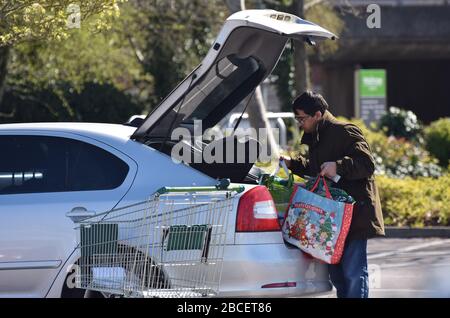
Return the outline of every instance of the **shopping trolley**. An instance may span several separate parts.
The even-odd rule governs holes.
[[[76,224],[79,258],[75,275],[76,287],[88,290],[98,291],[110,296],[135,297],[211,297],[217,295],[220,283],[229,217],[233,209],[235,195],[243,191],[243,186],[224,189],[218,186],[212,187],[171,188],[166,187],[159,190],[146,201],[79,220],[73,219]]]

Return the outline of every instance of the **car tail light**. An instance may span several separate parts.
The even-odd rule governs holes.
[[[257,186],[250,190],[241,197],[239,202],[236,226],[236,232],[259,232],[280,231],[280,227],[274,202],[270,193],[265,186]]]

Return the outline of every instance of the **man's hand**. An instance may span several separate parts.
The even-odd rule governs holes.
[[[282,160],[287,164],[285,165],[289,168],[287,169],[291,169],[291,159],[290,157],[280,156],[279,160],[281,161]]]
[[[326,162],[321,165],[321,170],[320,174],[321,176],[325,176],[329,178],[334,178],[337,174],[336,170],[337,168],[336,162]]]

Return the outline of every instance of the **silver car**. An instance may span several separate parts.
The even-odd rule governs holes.
[[[215,185],[218,178],[229,178],[234,183],[243,184],[246,190],[236,197],[225,250],[223,271],[219,296],[297,296],[331,290],[326,266],[306,256],[299,250],[284,243],[277,220],[276,210],[258,217],[258,202],[272,200],[266,189],[257,185],[256,178],[250,172],[254,162],[227,164],[180,164],[171,160],[171,151],[177,142],[169,138],[176,127],[194,132],[196,120],[201,120],[203,131],[214,126],[248,96],[271,73],[290,38],[315,40],[334,38],[332,33],[314,24],[291,15],[269,10],[252,10],[238,12],[227,19],[219,35],[202,63],[176,87],[156,109],[136,127],[129,125],[83,123],[40,123],[0,125],[0,148],[2,152],[0,163],[0,297],[81,297],[85,291],[74,288],[74,266],[77,262],[76,237],[73,223],[65,214],[87,216],[132,204],[144,200],[162,186]],[[192,145],[190,152],[200,152],[210,145]]]

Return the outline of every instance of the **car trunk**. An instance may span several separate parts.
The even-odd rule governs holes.
[[[211,142],[203,140],[203,133],[212,128],[223,118],[239,105],[245,104],[256,88],[273,70],[290,38],[312,41],[318,39],[335,38],[334,34],[314,24],[291,15],[270,10],[250,10],[239,12],[228,18],[212,47],[202,63],[175,88],[147,117],[131,138],[150,146],[214,178],[229,178],[233,182],[251,182],[256,181],[248,174],[259,154],[259,144],[255,139],[239,140],[234,136],[225,137]],[[205,152],[214,155],[215,161],[209,162],[204,157]],[[256,149],[256,156],[251,152]],[[223,151],[219,154],[218,149]]]

